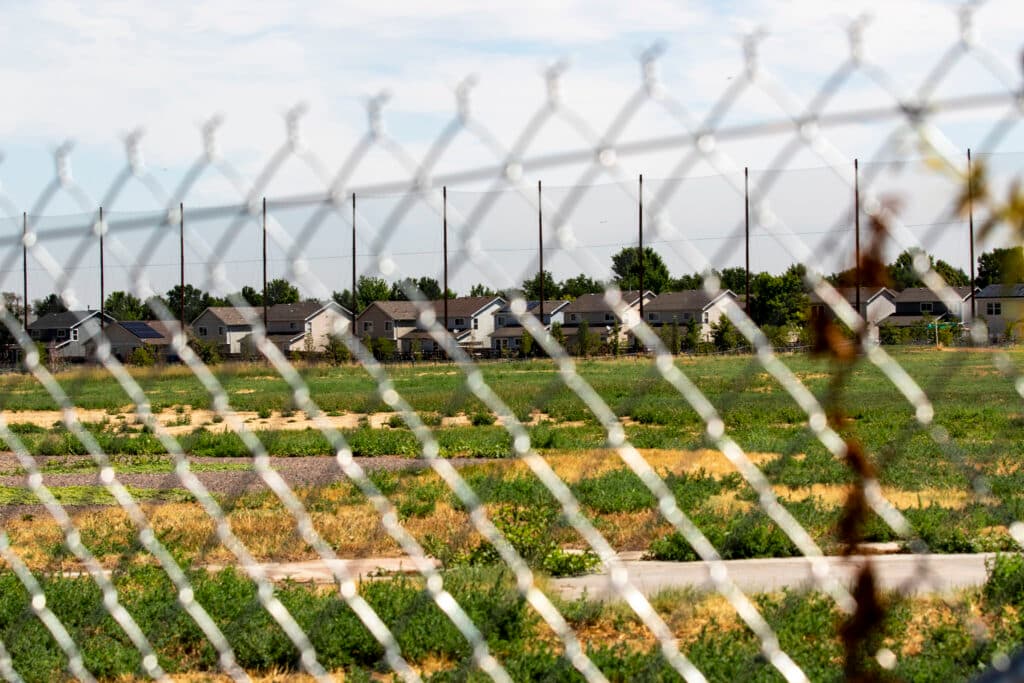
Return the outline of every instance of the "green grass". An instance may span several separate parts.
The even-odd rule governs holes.
[[[48,489],[63,505],[116,505],[116,499],[102,486],[53,486]],[[137,501],[188,502],[194,500],[191,494],[183,489],[152,489],[127,486],[127,490]],[[19,487],[0,486],[0,505],[31,505],[40,503],[37,497],[26,489]]]
[[[1016,558],[999,558],[990,566],[990,579],[983,589],[963,592],[944,601],[882,596],[886,611],[870,646],[852,660],[867,677],[900,680],[966,680],[987,666],[996,652],[1010,652],[1023,640],[1024,628],[1016,615],[1023,606],[1024,565]],[[445,586],[478,626],[491,649],[515,680],[579,681],[580,677],[553,649],[545,627],[516,592],[509,576],[497,570],[466,567],[444,573]],[[471,663],[469,645],[427,595],[418,580],[398,577],[362,583],[360,593],[394,633],[404,656],[415,666],[431,663],[430,681],[487,680]],[[715,609],[705,596],[689,591],[673,591],[652,597],[652,603],[672,627],[683,633],[680,648],[710,680],[776,681],[779,674],[761,657],[757,639],[730,610]],[[242,666],[249,672],[282,675],[299,670],[298,653],[277,624],[259,604],[255,585],[233,569],[212,574],[200,570],[189,573],[196,597],[226,636]],[[159,567],[134,565],[122,568],[112,576],[122,603],[154,645],[161,665],[171,674],[217,672],[216,653],[177,602],[177,592]],[[309,637],[321,664],[331,671],[343,671],[357,681],[384,672],[381,647],[334,591],[286,582],[276,594]],[[69,630],[82,652],[85,666],[100,679],[140,676],[140,655],[103,607],[100,591],[88,578],[40,576],[48,606]],[[844,650],[836,632],[843,619],[832,602],[820,594],[786,591],[752,598],[778,636],[780,645],[812,680],[844,681]],[[557,605],[580,636],[588,655],[610,680],[676,680],[658,649],[630,637],[644,632],[637,617],[622,603],[595,603],[585,598]],[[32,613],[29,596],[11,572],[0,572],[0,631],[17,671],[29,682],[63,679],[66,661],[55,641]],[[882,643],[898,653],[895,670],[882,672],[872,654]],[[609,640],[608,632],[627,637]]]

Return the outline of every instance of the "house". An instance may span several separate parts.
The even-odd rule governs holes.
[[[953,319],[964,321],[970,319],[970,302],[971,288],[966,286],[952,288],[959,298],[957,305],[954,309],[948,309],[944,302],[931,290],[925,287],[907,288],[896,294],[894,301],[895,311],[882,324],[891,324],[898,327],[910,327],[921,323],[927,318],[948,320]]]
[[[561,311],[564,319],[562,326],[567,348],[576,343],[581,323],[586,322],[591,333],[598,336],[600,343],[607,343],[616,323],[619,327],[620,342],[624,342],[628,337],[629,332],[639,320],[639,308],[642,294],[636,290],[621,292],[622,301],[628,310],[625,319],[621,318],[606,300],[604,294],[585,294],[573,301]],[[655,297],[651,291],[644,291],[643,296],[645,308]]]
[[[894,303],[897,293],[884,286],[860,286],[860,308],[858,312],[867,324],[868,337],[874,341],[878,342],[878,324],[897,310]],[[811,320],[824,315],[831,319],[835,317],[835,313],[814,291],[809,294]],[[840,287],[836,291],[856,310],[857,287]]]
[[[1014,284],[990,284],[975,295],[977,315],[985,320],[991,342],[1005,339],[1019,339],[1024,337],[1024,284],[1016,283]]]
[[[44,344],[50,351],[52,357],[75,362],[82,362],[91,358],[95,349],[95,342],[86,343],[100,331],[100,312],[96,310],[80,310],[46,314],[28,325],[29,336],[35,341]],[[129,345],[130,341],[122,335],[122,330],[112,332],[107,338],[119,338]],[[109,315],[104,315],[105,327],[116,325],[117,321]]]
[[[376,301],[369,305],[356,319],[356,335],[365,340],[374,339],[387,339],[393,342],[397,351],[404,353],[419,351],[430,354],[439,351],[439,346],[419,319],[421,304],[409,301]],[[448,329],[459,345],[468,350],[490,349],[491,344],[490,337],[494,330],[494,312],[507,303],[500,297],[456,297],[448,300]],[[437,320],[443,324],[444,310],[444,300],[435,300],[427,303],[433,310]]]
[[[516,316],[512,313],[510,304],[506,304],[494,313],[494,331],[491,335],[492,349],[499,354],[503,351],[518,351],[521,345],[524,330]],[[564,309],[571,303],[566,300],[551,300],[543,302],[543,317],[542,324],[549,330],[552,323],[564,324]],[[540,314],[541,302],[537,300],[527,301],[526,312],[536,317]]]
[[[241,341],[253,331],[249,319],[262,319],[262,308],[246,307],[238,308],[230,306],[222,307],[207,307],[196,319],[192,321],[191,327],[195,337],[204,342],[215,344],[223,355],[237,355],[242,352]]]
[[[716,324],[724,314],[728,301],[736,301],[736,295],[729,290],[725,290],[714,296],[709,295],[704,289],[660,294],[645,306],[644,316],[646,322],[650,327],[655,328],[675,323],[687,329],[691,324],[699,325],[699,339],[710,342],[712,325]]]
[[[275,304],[267,309],[267,328],[268,338],[286,355],[296,352],[321,353],[326,350],[336,329],[347,329],[351,316],[349,311],[332,300],[324,304],[315,300],[291,304]],[[252,340],[243,339],[243,347]]]
[[[308,301],[288,304],[275,304],[266,308],[267,337],[286,355],[295,352],[323,352],[328,345],[330,336],[339,323],[344,327],[352,317],[346,309],[335,302]],[[223,354],[232,355],[257,353],[252,335],[253,330],[250,320],[263,322],[263,307],[209,307],[192,322],[192,329],[195,336],[204,341],[216,344]]]

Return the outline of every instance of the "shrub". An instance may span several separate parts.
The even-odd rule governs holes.
[[[1024,557],[1017,554],[1007,555],[999,554],[986,562],[988,577],[983,589],[986,599],[994,605],[1010,604],[1018,607],[1024,605]]]
[[[474,413],[471,417],[471,423],[475,426],[487,426],[495,424],[496,419],[494,415],[488,412],[481,411]]]
[[[556,522],[557,512],[554,508],[505,505],[497,509],[491,519],[510,544],[531,567],[542,569],[556,576],[576,575],[585,573],[597,565],[600,561],[590,550],[578,554],[564,551],[554,542],[552,532]],[[468,560],[470,564],[497,564],[502,562],[497,550],[489,543],[483,542],[471,551]]]
[[[156,355],[149,347],[144,345],[134,349],[129,353],[125,360],[126,364],[139,367],[152,367],[156,362]]]

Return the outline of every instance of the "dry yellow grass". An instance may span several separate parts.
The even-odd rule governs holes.
[[[883,486],[882,492],[886,499],[898,508],[903,509],[936,505],[951,509],[962,509],[977,498],[970,492],[965,490],[928,488],[917,491],[909,491]],[[846,485],[830,484],[814,484],[810,486],[793,488],[779,485],[773,487],[776,495],[783,499],[793,502],[816,498],[826,505],[842,506],[848,498],[851,487]]]

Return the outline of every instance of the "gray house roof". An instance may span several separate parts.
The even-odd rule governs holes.
[[[76,327],[91,318],[100,316],[98,310],[81,310],[77,311],[67,311],[59,313],[50,313],[34,321],[28,325],[28,329],[38,331],[46,330],[67,329]],[[108,322],[116,322],[111,316],[107,315],[105,317]]]
[[[1013,284],[992,284],[987,286],[978,293],[975,298],[1024,298],[1024,284],[1019,283]]]
[[[860,289],[862,303],[867,304],[882,294],[891,301],[895,299],[896,293],[886,287],[874,286],[862,286]],[[836,291],[852,305],[856,300],[857,287],[838,287]],[[823,302],[816,292],[809,292],[809,299],[812,304],[822,304]]]
[[[240,326],[249,324],[246,315],[258,318],[262,318],[262,309],[254,307],[248,307],[238,308],[231,306],[227,306],[209,307],[202,312],[196,319],[197,320],[208,312],[226,325],[233,325]]]
[[[569,304],[564,310],[565,313],[589,313],[612,312],[612,307],[605,301],[605,295],[603,294],[586,294],[581,296]],[[630,290],[621,292],[622,299],[627,306],[631,306],[637,303],[640,298],[640,292],[637,290]],[[644,293],[650,295],[650,290]]]
[[[448,312],[449,318],[460,317],[473,317],[479,313],[488,306],[497,301],[504,305],[504,298],[484,296],[482,297],[456,297],[448,300]],[[377,307],[395,321],[404,320],[412,321],[418,318],[420,310],[416,302],[408,301],[375,301],[372,305]],[[444,299],[430,301],[431,306],[439,319],[444,313]]]
[[[926,287],[914,287],[903,290],[896,294],[895,302],[902,303],[936,302],[940,300],[938,295],[930,289]],[[952,288],[958,295],[962,301],[967,299],[970,295],[971,289],[969,286],[959,286]]]
[[[570,304],[569,300],[544,300],[544,314],[553,314]],[[527,302],[526,312],[536,314],[539,310],[540,300],[531,300]],[[495,313],[502,314],[511,314],[511,304],[505,304]]]
[[[664,293],[659,295],[644,307],[646,312],[665,312],[685,310],[702,311],[708,308],[714,303],[726,296],[736,297],[730,290],[725,290],[712,298],[704,289]]]

